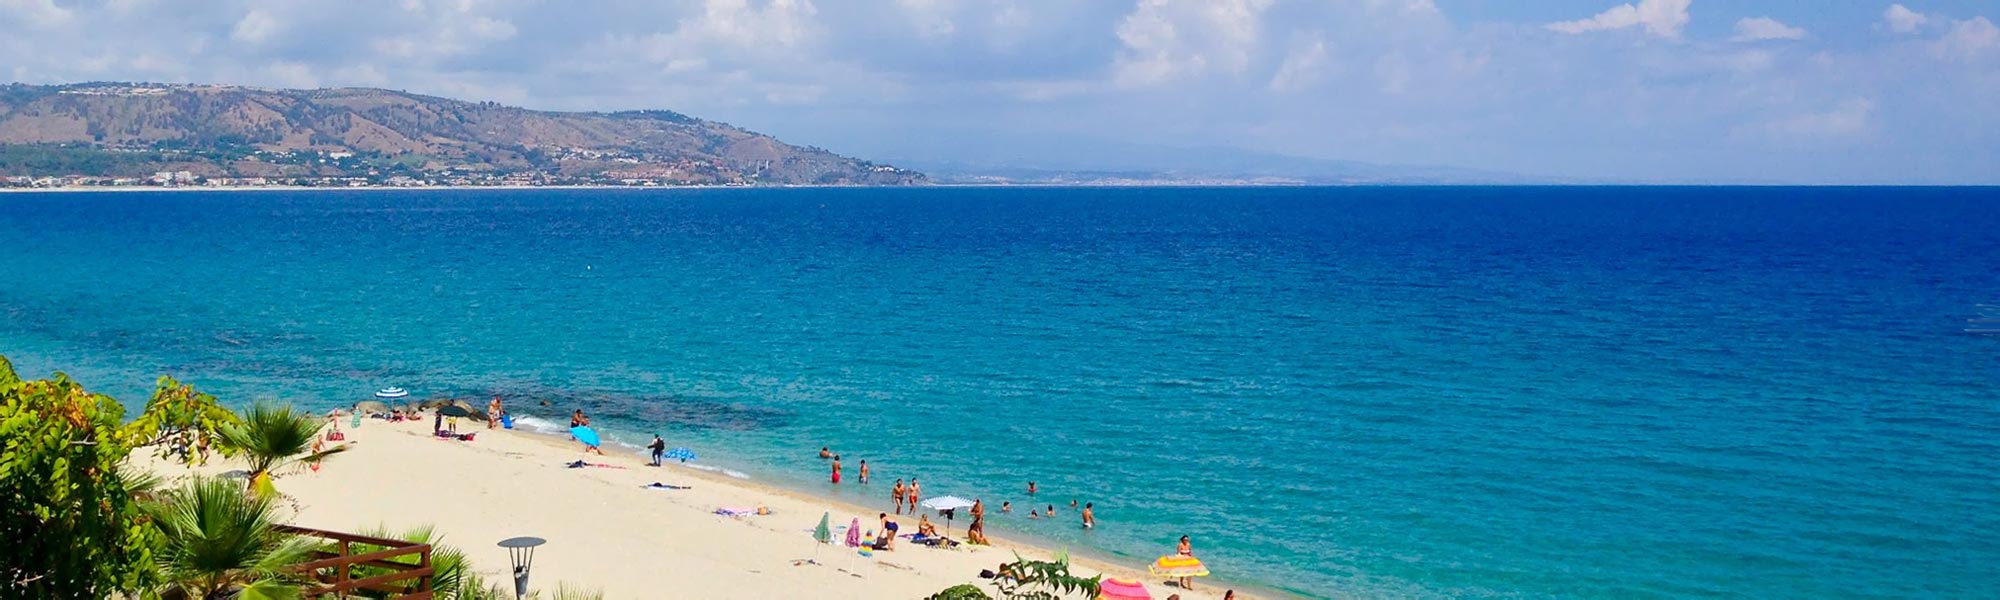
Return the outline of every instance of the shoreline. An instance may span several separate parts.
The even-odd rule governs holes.
[[[1187,594],[1177,588],[1160,586],[1146,570],[1146,564],[1132,565],[1124,560],[1093,548],[1066,547],[1000,527],[990,522],[986,532],[992,548],[1015,550],[1026,556],[1049,556],[1059,549],[1069,553],[1072,565],[1126,579],[1141,581],[1167,591],[1155,594],[1156,600],[1173,593]],[[680,473],[714,484],[752,488],[762,492],[831,506],[863,514],[886,512],[882,507],[868,505],[778,483],[775,477],[757,477],[762,473],[743,471],[744,477],[727,475],[732,469],[707,470],[695,467],[682,467],[670,461],[660,466],[661,472]],[[1255,584],[1211,576],[1197,579],[1197,593],[1215,590],[1234,590],[1239,600],[1284,600],[1302,597]],[[514,430],[501,430],[560,451],[578,452],[579,444],[564,433],[519,428],[519,422]],[[607,452],[608,456],[627,456],[642,465],[649,460],[644,448],[607,440],[602,447],[632,451],[615,453]],[[962,540],[966,524],[954,523],[952,533]],[[880,486],[880,499],[887,499],[889,486]],[[900,516],[914,519],[918,513],[906,513]]]
[[[591,457],[564,436],[527,430],[486,430],[468,419],[459,430],[478,433],[475,442],[440,441],[424,433],[430,420],[395,423],[370,418],[354,429],[341,419],[349,450],[328,460],[322,470],[287,473],[274,481],[291,506],[287,523],[350,533],[380,525],[396,531],[418,526],[433,526],[446,543],[460,548],[489,582],[504,582],[507,556],[492,543],[509,536],[533,535],[551,540],[537,555],[534,588],[548,590],[558,582],[602,590],[607,598],[920,598],[964,582],[992,591],[976,574],[1019,556],[1047,560],[1055,549],[1010,535],[993,535],[993,546],[941,550],[899,541],[894,549],[861,556],[838,541],[844,526],[856,519],[868,530],[883,510],[758,480],[675,466],[647,467],[645,457],[621,452]],[[1171,587],[1130,564],[1072,552],[1072,565],[1081,577],[1101,573],[1142,582],[1160,599],[1175,593],[1187,600],[1218,600],[1229,584],[1203,577],[1192,592]],[[137,454],[131,461],[169,480],[190,473],[220,474],[239,469],[241,463],[213,456],[207,465],[190,469]],[[820,518],[812,512],[830,513],[836,539],[830,547],[814,544],[809,533]],[[717,506],[769,506],[771,516],[730,517],[713,514]],[[1243,585],[1238,598],[1280,598],[1264,590]],[[689,487],[661,492],[643,487],[653,481]],[[578,458],[611,467],[564,468]],[[898,517],[906,532],[915,531],[915,515]],[[965,523],[955,523],[950,534],[962,541]]]

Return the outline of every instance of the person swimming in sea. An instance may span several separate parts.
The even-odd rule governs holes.
[[[1027,518],[1034,519],[1039,519],[1043,518],[1041,514],[1038,510],[1032,509],[1031,510],[1030,514]]]
[[[1027,484],[1027,495],[1034,496],[1037,492],[1037,484],[1033,481],[1029,481]]]
[[[832,459],[834,456],[830,451],[829,447],[823,446],[818,454],[818,458],[823,459]]]
[[[1011,513],[1011,502],[1003,501],[1002,508],[1001,506],[1000,512],[1005,513]]]

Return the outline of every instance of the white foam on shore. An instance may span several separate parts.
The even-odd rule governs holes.
[[[710,472],[719,473],[733,478],[747,480],[751,479],[750,476],[739,471],[706,465],[673,463],[686,468]]]
[[[537,434],[569,438],[569,428],[558,423],[530,415],[514,413],[514,430]],[[611,433],[599,430],[605,446],[611,448],[621,448],[632,454],[640,456],[649,456],[649,452],[644,446],[624,442]],[[751,476],[744,472],[707,465],[679,463],[669,462],[687,468],[716,473],[742,480],[752,480]]]
[[[515,429],[520,430],[525,430],[538,433],[557,434],[567,434],[569,428],[561,426],[555,422],[528,415],[524,415],[516,413],[513,418]]]

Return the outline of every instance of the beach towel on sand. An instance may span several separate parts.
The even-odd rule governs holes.
[[[714,514],[726,516],[748,516],[756,514],[755,508],[749,507],[723,507],[715,510]]]
[[[685,490],[692,489],[691,486],[686,486],[666,484],[656,482],[641,486],[646,489],[657,490]]]

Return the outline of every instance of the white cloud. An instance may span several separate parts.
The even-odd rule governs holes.
[[[0,22],[6,21],[5,16],[9,14],[19,17],[31,24],[44,27],[60,25],[69,21],[73,11],[55,4],[54,0],[0,0]]]
[[[231,39],[251,43],[257,43],[262,42],[281,29],[283,25],[269,13],[261,9],[253,9],[237,21],[231,32]]]
[[[1594,31],[1620,29],[1642,25],[1651,35],[1664,38],[1678,38],[1682,29],[1690,20],[1688,10],[1692,0],[1641,0],[1637,5],[1625,4],[1614,7],[1587,19],[1552,23],[1547,25],[1548,29],[1562,33],[1577,34]]]
[[[1970,19],[1954,21],[1949,31],[1932,45],[1934,50],[1941,57],[1970,60],[2000,48],[2000,28],[1982,16]]]
[[[898,6],[906,12],[912,24],[917,30],[918,34],[926,38],[948,36],[956,32],[956,25],[947,11],[946,3],[941,0],[897,0]]]
[[[1290,50],[1276,72],[1267,84],[1268,88],[1276,92],[1293,92],[1309,87],[1318,81],[1328,62],[1325,42],[1320,36],[1314,35],[1307,41],[1300,43]]]
[[[1834,137],[1851,135],[1864,131],[1868,126],[1875,109],[1875,102],[1866,98],[1855,98],[1843,102],[1832,109],[1822,112],[1803,114],[1771,123],[1770,130],[1779,134],[1804,137]]]
[[[682,32],[694,32],[710,40],[724,42],[740,46],[772,45],[789,48],[808,42],[815,35],[816,29],[814,20],[817,10],[810,0],[769,0],[760,8],[750,0],[706,0],[702,16],[681,22]]]
[[[1736,41],[1790,40],[1804,39],[1806,32],[1803,28],[1790,26],[1769,17],[1741,18],[1735,25],[1735,35],[1732,39]]]
[[[1177,78],[1211,72],[1240,73],[1249,65],[1251,48],[1259,43],[1260,15],[1271,4],[1271,0],[1139,0],[1133,11],[1122,20],[1115,33],[1124,47],[1115,64],[1115,80],[1123,85],[1140,86],[1160,84]]]
[[[1883,20],[1889,30],[1898,33],[1913,33],[1929,19],[1925,15],[1912,10],[1899,3],[1890,5],[1883,13]]]

